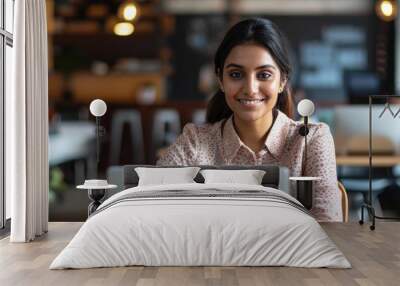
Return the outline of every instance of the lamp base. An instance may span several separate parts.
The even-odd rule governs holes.
[[[99,201],[104,197],[105,193],[105,189],[89,189],[88,191],[88,195],[91,200],[94,201]]]
[[[101,200],[104,198],[105,194],[105,189],[89,189],[88,191],[88,195],[90,199],[92,202],[89,204],[88,209],[88,216],[89,216],[94,212],[95,212],[100,205],[101,204]]]

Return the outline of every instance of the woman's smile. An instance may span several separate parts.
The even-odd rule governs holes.
[[[249,108],[259,107],[263,105],[268,100],[265,98],[257,98],[253,99],[245,98],[240,98],[236,100],[245,107],[251,107]]]

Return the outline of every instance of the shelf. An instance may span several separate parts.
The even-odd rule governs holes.
[[[85,57],[85,60],[94,60],[113,61],[120,58],[159,58],[159,54],[162,43],[161,38],[154,35],[135,34],[127,37],[122,37],[111,34],[102,33],[102,34],[87,35],[65,34],[55,34],[53,37],[53,43],[55,47],[69,49],[74,48],[78,49],[80,54]]]
[[[74,102],[79,103],[88,103],[97,98],[103,99],[107,102],[111,102],[115,104],[132,104],[136,103],[136,96],[141,88],[146,85],[153,85],[156,90],[156,99],[155,103],[163,102],[165,98],[165,81],[164,76],[158,73],[141,73],[125,74],[113,73],[102,76],[100,76],[84,72],[77,72],[71,75],[69,86],[73,95]]]

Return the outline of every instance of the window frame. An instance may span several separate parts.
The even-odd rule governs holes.
[[[13,48],[13,34],[6,30],[6,0],[0,0],[0,11],[1,15],[0,28],[0,64],[1,62],[0,71],[0,229],[2,234],[5,231],[9,230],[10,224],[6,217],[6,200],[5,177],[5,130],[6,126],[5,121],[5,110],[6,84],[5,80],[6,72],[6,46]],[[12,12],[13,10],[14,15],[12,15],[13,19],[15,14],[15,0],[11,0],[13,7]],[[14,27],[11,28],[14,30]]]

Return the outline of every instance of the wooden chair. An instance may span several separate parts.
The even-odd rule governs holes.
[[[347,192],[343,184],[339,181],[338,182],[338,187],[341,194],[342,213],[343,215],[343,222],[348,222],[348,214],[349,210],[348,201],[348,197]]]

